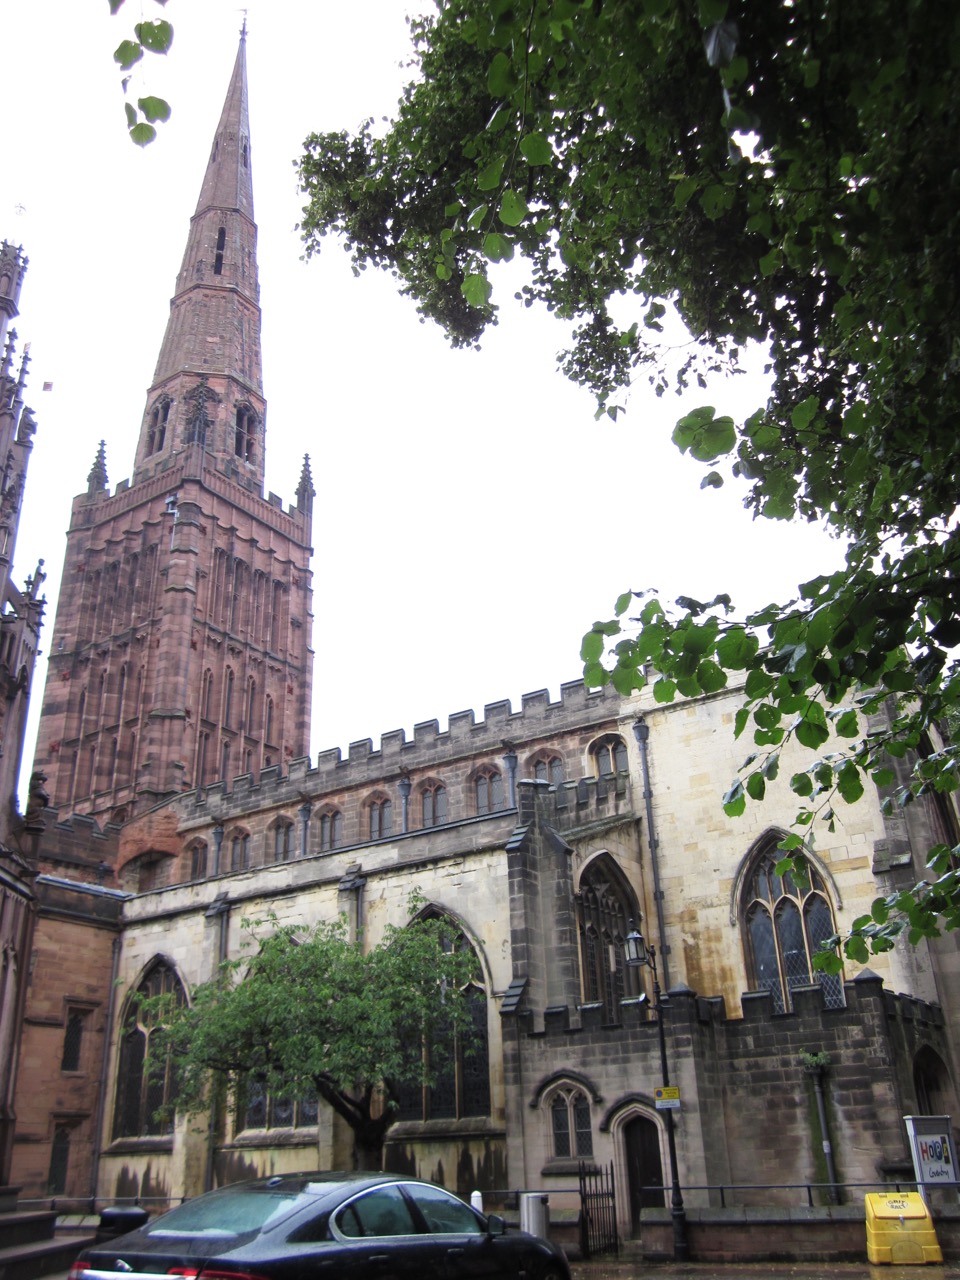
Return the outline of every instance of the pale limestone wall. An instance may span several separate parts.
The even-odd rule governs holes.
[[[739,739],[733,737],[734,716],[741,700],[736,688],[713,697],[658,706],[647,689],[625,708],[620,730],[629,747],[639,806],[639,754],[630,725],[642,713],[650,729],[648,752],[672,984],[684,982],[700,994],[724,996],[731,1016],[739,1010],[739,995],[750,987],[737,912],[738,877],[755,842],[771,830],[788,831],[801,802],[788,786],[791,775],[809,766],[816,757],[790,741],[782,750],[778,779],[768,785],[763,802],[747,801],[746,812],[736,819],[725,816],[721,801],[744,759],[754,748],[749,727]],[[862,799],[851,806],[837,798],[834,833],[819,817],[804,831],[807,843],[831,895],[838,930],[844,932],[858,916],[869,913],[871,902],[885,890],[872,875],[874,844],[884,840],[886,831],[877,793],[869,784]],[[924,999],[937,999],[926,948],[912,949],[904,941],[890,954],[871,956],[869,966],[894,990],[908,990]],[[644,900],[645,936],[656,942],[655,908],[652,900]],[[852,979],[863,967],[846,961],[843,977]]]
[[[307,925],[343,912],[375,944],[389,924],[403,924],[411,890],[458,919],[478,951],[488,991],[492,1108],[486,1133],[403,1125],[395,1131],[391,1157],[402,1167],[455,1185],[455,1162],[504,1172],[502,1185],[568,1185],[567,1173],[550,1175],[550,1118],[525,1095],[508,1105],[499,1005],[518,964],[512,941],[507,846],[519,818],[516,812],[471,817],[469,778],[480,760],[499,761],[491,739],[498,729],[488,707],[489,724],[452,723],[448,741],[431,723],[406,747],[384,740],[391,767],[361,743],[346,762],[322,759],[316,770],[299,763],[288,778],[236,790],[217,800],[184,798],[180,804],[183,847],[200,834],[212,845],[212,827],[219,812],[228,836],[235,824],[249,830],[260,857],[269,856],[270,826],[280,812],[297,822],[297,802],[308,793],[313,805],[311,856],[276,865],[256,865],[250,870],[141,894],[126,903],[118,1018],[124,993],[156,954],[172,959],[188,989],[214,974],[223,926],[230,956],[240,955],[244,922],[274,913],[281,922]],[[738,889],[749,852],[766,831],[789,829],[799,803],[787,784],[792,773],[809,765],[813,756],[790,744],[783,750],[779,780],[737,820],[725,817],[720,801],[752,743],[732,738],[739,695],[735,690],[711,698],[659,707],[648,691],[620,707],[619,729],[630,753],[631,781],[603,806],[594,792],[580,804],[575,789],[561,818],[574,894],[586,867],[602,851],[614,857],[641,905],[643,932],[661,951],[661,973],[703,995],[724,997],[728,1017],[739,1018],[742,993],[751,986],[738,914]],[[439,776],[458,800],[447,826],[316,853],[317,816],[332,799],[352,814],[357,836],[364,797],[380,790],[395,795],[397,753],[409,749],[418,777]],[[874,849],[891,838],[876,795],[870,788],[857,805],[838,804],[835,833],[820,819],[812,825],[813,856],[824,879],[841,933],[886,888],[873,874]],[[654,1025],[641,1025],[636,1042],[619,1033],[600,1036],[591,1070],[604,1084],[594,1107],[595,1158],[623,1160],[622,1125],[633,1115],[656,1117],[648,1098],[659,1071]],[[216,1154],[217,1181],[317,1164],[333,1168],[349,1162],[352,1135],[322,1107],[319,1130],[232,1134]],[[117,1194],[126,1181],[167,1187],[173,1195],[199,1192],[206,1176],[205,1138],[180,1123],[171,1149],[129,1142],[103,1157],[101,1194]],[[559,705],[555,737],[544,733],[544,709],[536,707],[537,732],[530,743],[516,740],[520,777],[529,776],[534,750],[560,750],[570,779],[590,772],[589,743],[618,724],[606,699],[583,707]],[[936,999],[928,954],[905,946],[869,962],[890,988]],[[639,754],[631,726],[639,713],[646,717],[667,953],[660,943]],[[677,1136],[686,1180],[704,1181],[708,1162],[717,1176],[726,1176],[716,1135],[708,1152],[701,1129],[689,1122]],[[553,898],[526,904],[536,916],[513,924],[545,950],[529,963],[559,973]],[[524,1053],[528,1073],[575,1067],[592,1032]],[[676,1063],[684,1098],[693,1116],[708,1056]],[[613,1100],[638,1093],[606,1128],[600,1124]],[[366,882],[359,899],[340,882],[359,867]],[[115,1088],[111,1082],[107,1108],[107,1144]],[[847,963],[843,977],[853,979],[862,967]],[[506,1168],[504,1128],[512,1156]],[[472,758],[466,739],[477,734]],[[571,1005],[583,997],[571,988]]]
[[[343,906],[338,888],[343,872],[356,861],[354,854],[336,853],[280,866],[269,867],[198,885],[173,887],[132,899],[122,948],[115,1014],[119,1026],[126,998],[154,957],[162,956],[173,962],[187,990],[213,975],[219,953],[220,917],[206,913],[225,889],[230,903],[226,926],[229,957],[240,956],[249,935],[243,924],[275,915],[279,923],[304,925],[335,918]],[[400,863],[398,847],[382,844],[371,850],[361,913],[363,932],[371,944],[377,944],[389,924],[401,925],[409,918],[408,897],[415,887],[427,901],[459,920],[478,953],[487,987],[491,1075],[491,1133],[477,1143],[476,1160],[481,1160],[492,1135],[503,1126],[504,1094],[498,1001],[511,978],[509,942],[504,933],[506,872],[502,846],[439,859],[429,857],[430,835],[404,841],[404,860]],[[203,1189],[206,1165],[201,1120],[179,1121],[172,1144],[152,1139],[111,1143],[118,1044],[112,1047],[110,1102],[104,1132],[105,1152],[101,1167],[100,1194],[110,1198],[134,1182],[156,1188],[153,1194],[192,1195]],[[287,1130],[268,1141],[234,1135],[217,1157],[218,1168],[236,1178],[314,1166],[335,1167],[350,1163],[350,1134],[332,1124],[329,1110],[322,1106],[319,1134]],[[433,1175],[455,1176],[448,1143],[438,1144],[423,1156]]]

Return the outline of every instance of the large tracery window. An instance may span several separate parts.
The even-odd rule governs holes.
[[[398,1118],[402,1120],[452,1120],[490,1115],[490,1086],[486,991],[482,984],[479,961],[476,966],[476,977],[466,985],[465,994],[470,1029],[461,1035],[441,1020],[423,1051],[427,1064],[434,1074],[433,1086],[408,1086],[400,1088]],[[471,944],[455,924],[450,921],[450,936],[445,944],[450,950],[471,951]]]
[[[640,919],[633,893],[610,854],[601,854],[590,863],[581,876],[578,900],[578,917],[584,1002],[602,1004],[607,1023],[620,1022],[620,1001],[639,994],[639,981],[635,970],[626,965],[624,942],[632,920]]]
[[[175,1100],[175,1078],[172,1060],[168,1054],[162,1063],[151,1063],[150,1046],[156,1026],[145,1019],[137,998],[171,994],[179,1005],[185,998],[183,987],[172,967],[162,960],[157,960],[138,986],[135,997],[130,1001],[123,1020],[118,1064],[113,1139],[173,1133],[172,1105]]]
[[[841,977],[813,971],[812,958],[822,942],[836,932],[831,909],[822,878],[808,862],[809,884],[800,886],[791,872],[779,877],[775,871],[778,853],[772,848],[761,853],[747,881],[742,900],[742,921],[754,989],[771,991],[775,1012],[782,1013],[792,1008],[792,988],[820,982],[827,1008],[840,1008],[845,1004]]]

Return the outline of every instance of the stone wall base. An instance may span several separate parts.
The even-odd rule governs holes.
[[[691,1260],[710,1262],[783,1261],[866,1261],[866,1232],[863,1204],[823,1208],[767,1209],[752,1207],[722,1209],[696,1208],[686,1211]],[[643,1211],[640,1239],[632,1243],[646,1261],[661,1261],[673,1259],[673,1226],[669,1210],[648,1209]],[[945,1261],[960,1260],[960,1208],[934,1210],[934,1226]]]

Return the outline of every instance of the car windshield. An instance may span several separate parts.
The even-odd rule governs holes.
[[[159,1218],[145,1229],[148,1235],[158,1238],[177,1236],[231,1237],[257,1232],[297,1202],[301,1193],[288,1184],[281,1188],[239,1186],[226,1188],[187,1202]]]

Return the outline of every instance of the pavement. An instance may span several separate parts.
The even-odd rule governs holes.
[[[668,1280],[756,1280],[960,1280],[960,1263],[907,1266],[860,1263],[751,1263],[651,1262],[638,1259],[620,1260],[600,1258],[587,1262],[576,1262],[571,1265],[573,1280]]]

